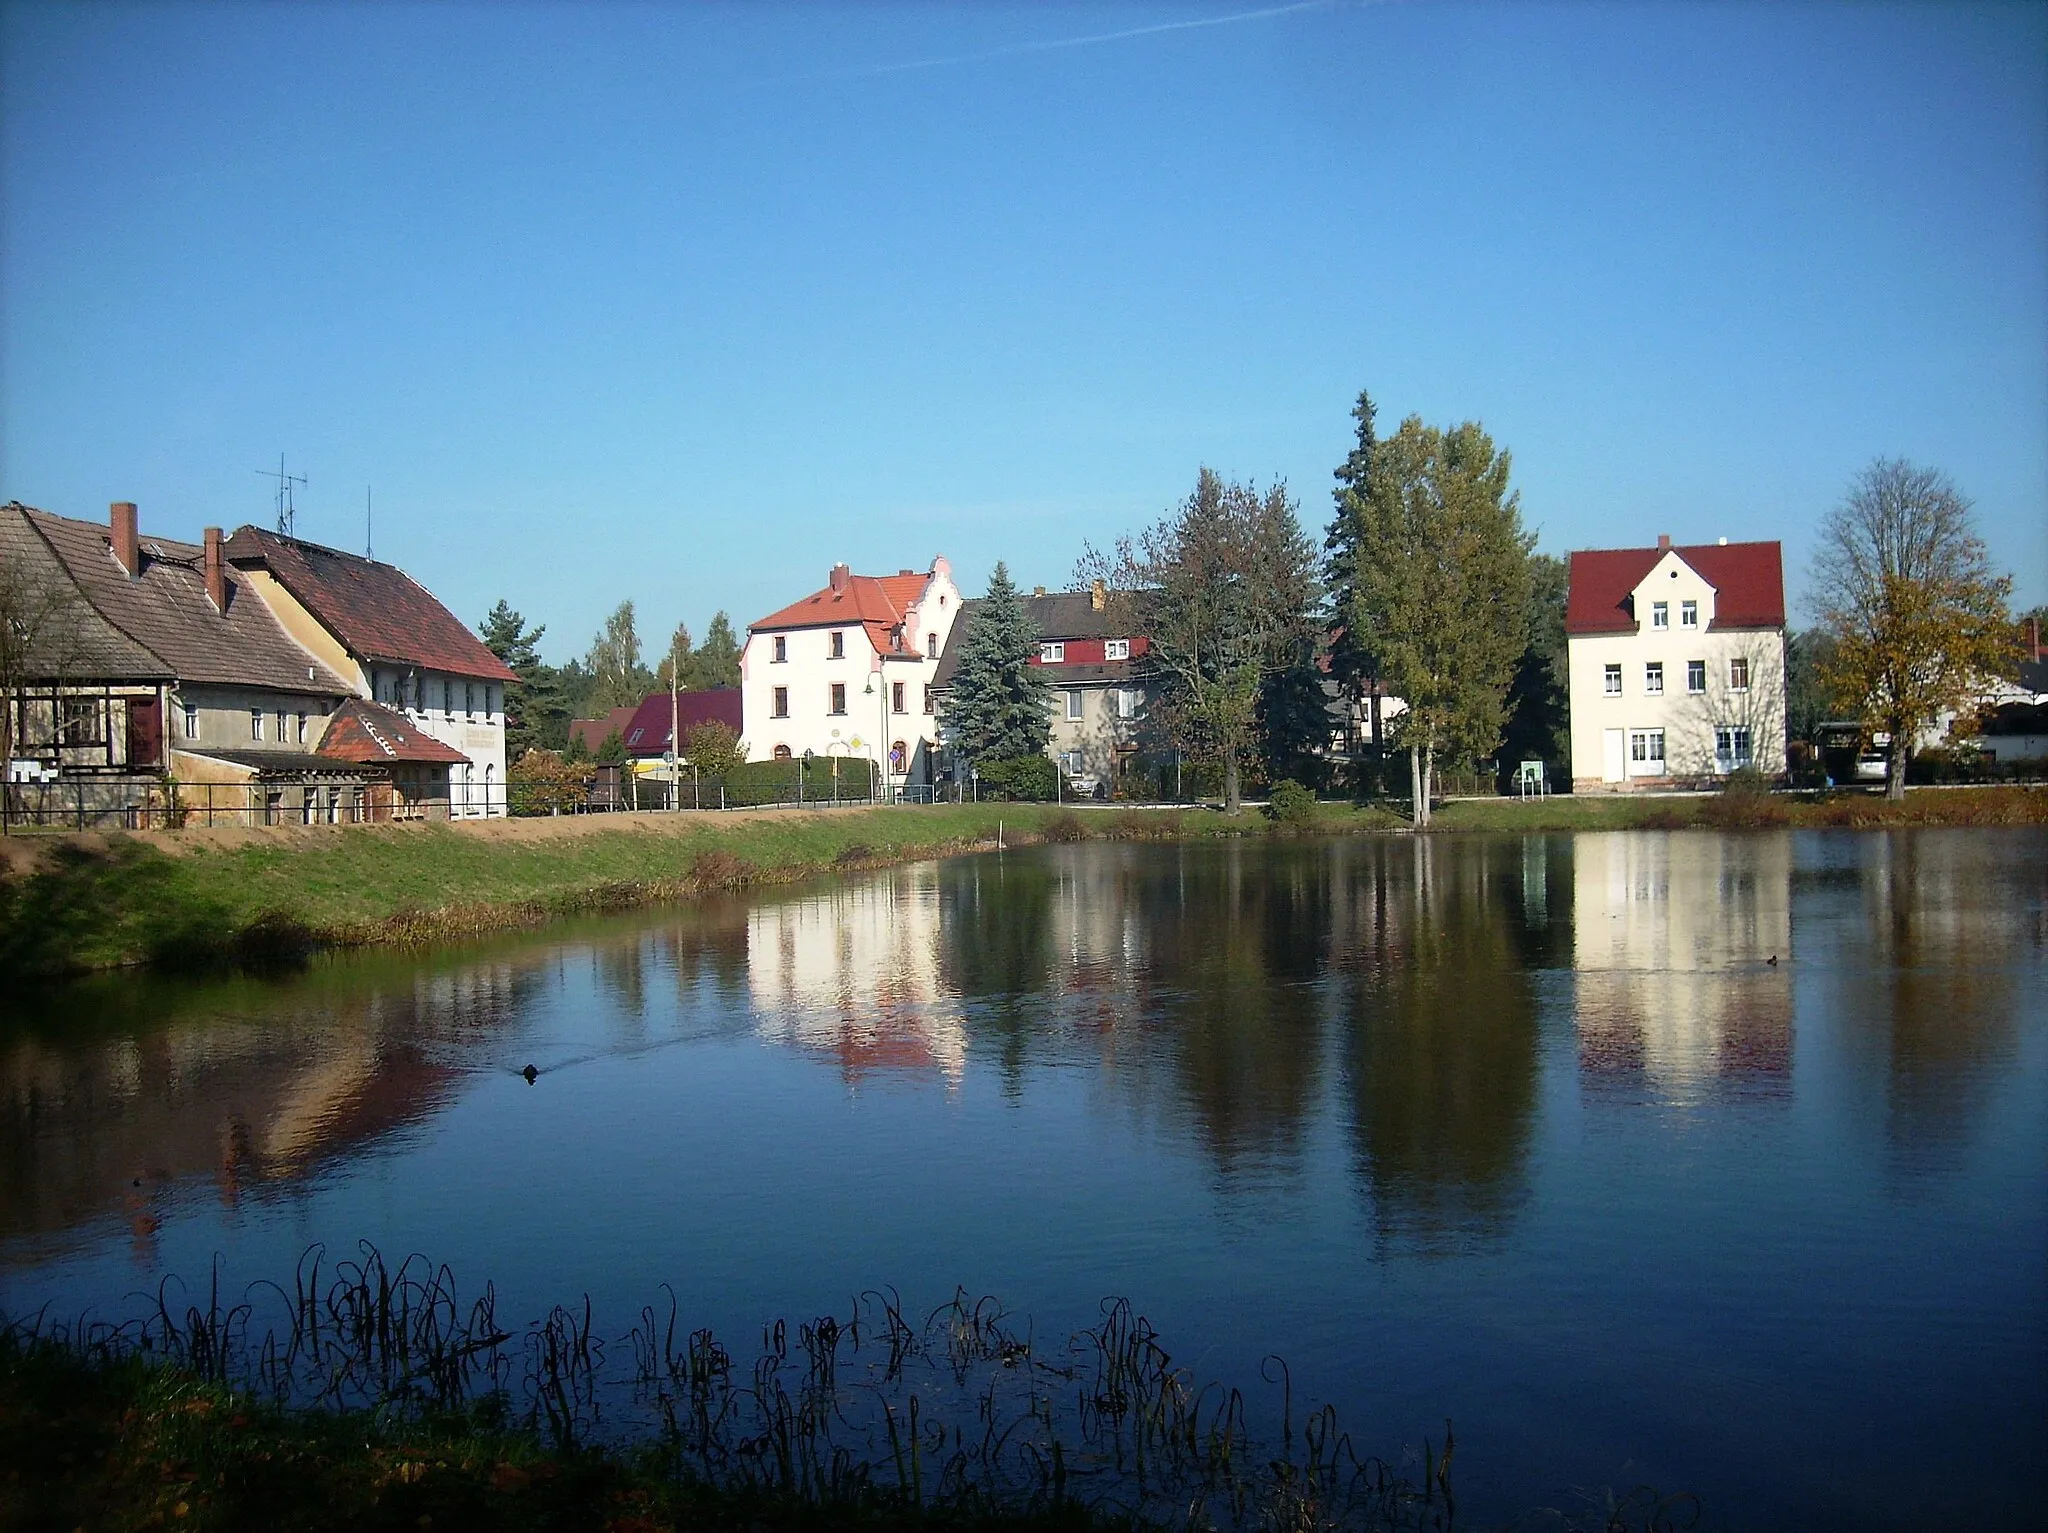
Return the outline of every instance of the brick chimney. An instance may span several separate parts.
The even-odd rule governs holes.
[[[227,583],[224,558],[222,528],[208,526],[204,531],[204,575],[207,595],[220,614],[225,616],[227,603]]]
[[[1659,553],[1669,551],[1673,545],[1669,534],[1659,534],[1657,545]]]
[[[844,591],[850,579],[850,566],[842,562],[834,564],[831,568],[829,578],[830,587],[834,592]]]
[[[1092,610],[1099,612],[1104,610],[1106,605],[1106,589],[1105,582],[1099,578],[1091,582],[1090,597]]]
[[[2030,660],[2036,663],[2040,662],[2043,654],[2039,618],[2030,617],[2026,620],[2025,637],[2024,642],[2027,648]]]
[[[131,502],[115,502],[110,504],[111,544],[114,556],[132,580],[141,573],[137,506]]]

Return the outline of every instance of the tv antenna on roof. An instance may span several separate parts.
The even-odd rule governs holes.
[[[258,474],[276,480],[277,531],[284,536],[292,536],[295,517],[295,508],[292,492],[292,486],[305,486],[308,481],[304,476],[291,476],[285,471],[285,455],[281,452],[278,470],[256,470]]]

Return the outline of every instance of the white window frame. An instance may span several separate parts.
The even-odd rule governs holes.
[[[1665,753],[1665,731],[1660,728],[1647,729],[1634,729],[1629,732],[1629,761],[1631,768],[1641,767],[1645,770],[1632,774],[1644,776],[1662,775],[1667,761]],[[1660,770],[1654,772],[1649,769],[1653,766]]]
[[[1065,642],[1045,642],[1040,645],[1040,660],[1042,664],[1065,663]]]
[[[251,740],[257,742],[264,741],[263,720],[263,710],[259,707],[250,709]]]
[[[1706,662],[1702,660],[1687,661],[1687,691],[1689,695],[1702,695],[1706,689]]]
[[[1699,626],[1698,613],[1698,602],[1694,600],[1685,600],[1680,603],[1680,627],[1695,629]]]
[[[199,716],[196,704],[184,701],[181,705],[182,710],[184,737],[189,740],[196,740],[200,738],[199,729]]]
[[[1754,734],[1749,726],[1728,724],[1715,726],[1715,761],[1717,773],[1725,774],[1754,764]]]
[[[1128,660],[1130,656],[1130,639],[1112,639],[1105,642],[1105,657],[1106,661]]]
[[[1670,626],[1670,607],[1668,601],[1656,601],[1652,603],[1651,626],[1653,630],[1668,630]]]
[[[1610,697],[1620,697],[1623,691],[1622,678],[1622,666],[1618,663],[1608,663],[1604,667],[1603,695]]]
[[[1748,656],[1731,656],[1729,662],[1729,685],[1731,691],[1746,692],[1750,687],[1750,669]]]
[[[1065,716],[1068,721],[1081,721],[1084,716],[1083,693],[1078,689],[1066,689],[1065,694]]]
[[[1645,663],[1644,685],[1645,695],[1662,696],[1664,691],[1664,664],[1660,661]]]

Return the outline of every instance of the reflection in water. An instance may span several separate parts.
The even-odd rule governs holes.
[[[1667,1103],[1688,1104],[1717,1093],[1784,1094],[1789,1090],[1792,1062],[1792,935],[1790,893],[1793,838],[1789,835],[1712,835],[1683,832],[1581,834],[1574,847],[1574,947],[1581,1079],[1587,1088],[1642,1090]]]
[[[876,1070],[934,1071],[956,1083],[966,1067],[965,1036],[958,1011],[946,995],[940,972],[940,905],[937,869],[929,864],[883,872],[816,896],[755,908],[748,921],[749,984],[760,1031],[767,1038],[834,1057],[849,1084]]]

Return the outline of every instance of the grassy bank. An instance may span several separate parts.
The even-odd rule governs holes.
[[[324,947],[420,942],[540,924],[562,915],[627,907],[972,849],[1049,840],[1178,840],[1275,834],[1348,835],[1402,830],[1406,821],[1387,809],[1319,804],[1310,823],[1280,826],[1254,811],[1232,818],[1211,810],[985,804],[719,814],[647,814],[454,824],[211,830],[148,834],[16,837],[0,843],[0,977],[45,976],[138,964],[180,966],[287,959]],[[1690,827],[2001,825],[2048,822],[2048,790],[1987,788],[1915,793],[1898,806],[1860,793],[1810,800],[1755,794],[1676,798],[1599,797],[1455,802],[1440,809],[1437,830],[1487,832]]]

